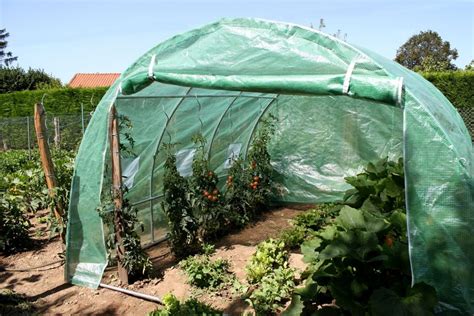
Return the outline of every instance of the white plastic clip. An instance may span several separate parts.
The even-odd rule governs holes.
[[[349,90],[350,81],[352,74],[353,71],[355,67],[356,61],[356,59],[353,59],[350,64],[346,72],[344,79],[343,87],[342,92],[344,94],[348,94]]]
[[[156,54],[152,55],[150,63],[148,69],[148,77],[153,80],[156,78],[154,78],[153,69],[155,64],[156,58]]]
[[[403,77],[399,77],[398,79],[397,96],[397,103],[398,105],[402,105],[402,101],[403,85]]]

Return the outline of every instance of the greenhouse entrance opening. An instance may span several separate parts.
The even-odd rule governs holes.
[[[165,158],[164,144],[176,143],[177,168],[182,176],[191,176],[191,164],[195,149],[191,139],[194,134],[201,134],[207,139],[206,152],[210,160],[210,168],[216,171],[220,179],[225,179],[233,157],[240,155],[245,158],[259,121],[270,115],[277,119],[277,131],[273,137],[270,152],[276,173],[277,193],[273,201],[288,203],[314,203],[341,200],[345,191],[349,188],[342,178],[360,172],[366,163],[385,157],[395,160],[402,156],[402,109],[373,101],[361,100],[355,101],[346,96],[310,96],[254,93],[181,87],[155,83],[134,96],[118,96],[115,103],[119,114],[128,118],[132,124],[131,135],[135,142],[133,152],[138,156],[123,159],[124,180],[129,191],[126,196],[139,211],[140,218],[145,224],[142,242],[146,244],[163,240],[166,234],[166,219],[161,209],[163,169]],[[295,155],[287,155],[288,151],[292,151]]]

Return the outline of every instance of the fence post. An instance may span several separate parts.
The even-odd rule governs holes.
[[[53,163],[52,162],[49,146],[46,137],[46,127],[44,118],[45,112],[43,105],[37,102],[34,109],[34,123],[39,151],[48,189],[49,189],[49,194],[52,199],[55,195],[55,190],[54,190],[57,186],[57,180],[55,176]],[[59,200],[55,205],[53,211],[58,222],[58,225],[63,226],[63,217],[62,217],[64,208]],[[62,230],[60,234],[60,239],[64,245],[65,240],[64,235],[64,230]]]
[[[28,154],[30,160],[31,158],[31,147],[30,130],[30,125],[29,116],[27,116],[27,133],[28,149]]]
[[[85,130],[84,121],[84,112],[83,103],[81,103],[81,121],[82,133],[83,135]]]
[[[115,240],[117,244],[118,268],[119,279],[125,284],[129,284],[129,278],[127,270],[123,266],[122,264],[125,251],[123,244],[123,229],[122,208],[123,204],[122,181],[122,177],[120,159],[120,145],[118,121],[115,105],[113,105],[110,111],[109,122],[109,131],[112,169],[112,178],[114,206],[114,216],[115,236]]]
[[[54,143],[56,148],[60,148],[61,137],[60,132],[60,126],[59,117],[55,117],[53,118],[54,132]]]

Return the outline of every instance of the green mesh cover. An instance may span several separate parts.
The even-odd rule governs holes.
[[[436,287],[446,309],[474,312],[474,249],[473,156],[471,139],[461,118],[446,98],[433,86],[420,76],[391,61],[320,32],[300,26],[252,19],[226,19],[166,40],[146,53],[125,71],[100,102],[86,131],[78,153],[72,187],[68,226],[66,276],[74,284],[97,287],[107,263],[102,222],[96,210],[103,190],[107,190],[104,180],[108,163],[108,118],[110,107],[115,104],[119,113],[127,116],[132,121],[136,158],[123,158],[122,168],[129,191],[126,196],[137,208],[146,228],[141,236],[144,244],[162,239],[166,234],[166,221],[161,208],[163,167],[165,158],[162,145],[169,142],[178,143],[178,168],[184,175],[189,173],[189,162],[193,152],[192,135],[201,132],[208,140],[208,152],[211,164],[221,178],[227,174],[226,160],[231,152],[238,152],[245,157],[259,121],[270,113],[278,117],[278,126],[270,147],[277,185],[276,202],[312,203],[340,200],[349,187],[344,181],[344,177],[356,174],[369,162],[387,156],[392,159],[404,156],[405,162],[410,255],[414,282],[424,281]]]

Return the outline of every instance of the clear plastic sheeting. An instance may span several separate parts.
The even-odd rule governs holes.
[[[199,132],[207,139],[205,151],[212,167],[223,180],[235,155],[246,156],[259,122],[270,113],[279,120],[269,148],[275,172],[276,192],[274,202],[310,203],[340,200],[348,187],[343,178],[357,173],[369,162],[387,156],[391,159],[405,158],[406,184],[410,255],[414,282],[424,281],[436,287],[446,310],[474,313],[474,245],[472,241],[474,223],[473,180],[474,166],[471,139],[461,118],[446,98],[422,77],[389,60],[312,29],[289,24],[250,19],[232,19],[222,21],[173,37],[150,50],[129,67],[109,90],[98,106],[84,136],[78,153],[72,187],[68,222],[66,276],[72,283],[97,288],[107,263],[102,222],[96,210],[101,201],[101,192],[109,189],[106,183],[109,176],[108,116],[111,105],[115,104],[119,113],[128,117],[133,125],[131,135],[135,141],[134,152],[140,160],[123,159],[122,166],[129,190],[126,196],[137,209],[139,218],[145,225],[145,232],[140,232],[143,244],[161,240],[166,234],[166,218],[160,206],[163,195],[163,169],[166,156],[163,144],[174,143],[177,153],[177,166],[181,174],[188,176],[192,173],[191,162],[195,149],[190,137]]]
[[[192,148],[194,149],[185,149],[181,150],[176,153],[176,163],[177,169],[180,175],[184,177],[187,177],[192,175],[192,164],[196,149]]]

